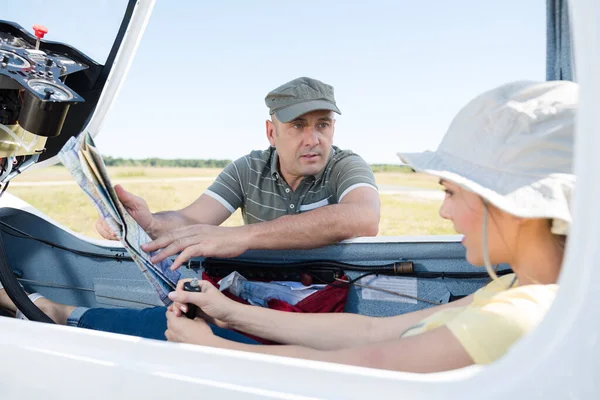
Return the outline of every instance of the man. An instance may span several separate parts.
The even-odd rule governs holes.
[[[272,119],[266,121],[266,134],[271,146],[266,150],[253,152],[236,160],[223,170],[212,185],[192,204],[181,210],[152,214],[144,200],[129,193],[117,184],[117,194],[129,213],[154,240],[142,248],[148,252],[163,249],[152,259],[156,263],[181,251],[173,265],[173,270],[192,257],[235,257],[250,249],[304,249],[318,247],[359,236],[375,236],[378,231],[380,202],[373,174],[368,164],[357,155],[332,145],[335,128],[334,113],[341,114],[335,102],[333,87],[311,78],[301,77],[284,84],[267,94],[265,101]],[[241,206],[245,227],[219,227],[235,210]],[[111,239],[116,238],[101,218],[97,223],[97,229],[104,238]]]
[[[299,78],[277,88],[267,95],[266,102],[271,114],[271,120],[266,122],[267,137],[271,145],[267,151],[255,151],[229,164],[200,198],[182,210],[152,214],[144,200],[116,186],[118,196],[130,214],[154,240],[142,248],[147,251],[162,249],[154,258],[156,262],[182,251],[173,264],[173,270],[193,256],[234,257],[249,249],[285,249],[317,247],[354,237],[377,234],[379,218],[379,197],[370,167],[358,156],[349,151],[342,151],[332,145],[335,122],[333,112],[340,113],[335,103],[332,87],[311,78]],[[165,307],[139,309],[77,307],[55,303],[35,293],[29,296],[41,310],[58,324],[164,340],[168,313]],[[241,227],[219,227],[238,206],[242,208],[246,225]],[[212,325],[213,332],[225,338],[246,343],[253,342],[247,336]],[[5,292],[0,289],[0,307],[16,312],[16,308]],[[98,229],[105,238],[113,239],[114,235],[103,222],[98,221]]]

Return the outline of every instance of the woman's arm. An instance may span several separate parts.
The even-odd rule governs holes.
[[[400,371],[422,373],[443,371],[472,365],[473,361],[449,329],[443,326],[422,334],[401,339],[397,338],[383,342],[366,344],[358,346],[333,350],[323,350],[295,345],[266,346],[262,345],[251,345],[234,342],[214,336],[205,321],[199,318],[195,320],[190,320],[184,317],[178,317],[170,310],[167,314],[168,328],[165,334],[169,341],[186,342],[213,347],[266,354],[367,367]]]
[[[292,313],[251,306],[244,306],[237,308],[229,323],[230,328],[279,343],[298,345],[324,350],[330,350],[346,348],[400,338],[403,332],[430,315],[441,310],[470,304],[473,298],[469,296],[458,301],[413,312],[393,317],[371,317],[362,315],[346,313],[332,313],[312,314]]]
[[[171,294],[170,298],[176,302],[173,307],[176,315],[180,315],[180,308],[187,303],[195,303],[208,318],[210,322],[279,343],[298,345],[323,350],[332,350],[385,341],[399,338],[405,330],[432,314],[443,309],[467,305],[472,301],[472,295],[454,302],[398,316],[378,318],[346,313],[303,314],[278,311],[259,307],[240,304],[229,299],[208,282],[200,281],[202,293],[192,293],[181,290],[184,281],[180,281],[177,291]]]

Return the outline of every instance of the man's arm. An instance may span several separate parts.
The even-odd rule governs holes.
[[[181,210],[175,211],[166,211],[153,214],[150,211],[145,200],[126,191],[118,184],[115,188],[119,194],[121,201],[129,213],[148,234],[153,240],[163,235],[167,232],[176,228],[196,224],[219,225],[225,221],[232,213],[215,199],[204,194],[189,206]],[[99,217],[96,223],[96,228],[102,237],[109,240],[116,240],[117,236],[111,229],[103,218]]]
[[[323,246],[359,236],[377,236],[380,216],[380,201],[378,192],[370,187],[358,187],[347,194],[340,203],[319,208],[302,214],[283,216],[274,220],[245,226],[249,249],[308,249]]]
[[[301,214],[281,217],[275,220],[237,227],[217,227],[203,224],[185,226],[169,231],[147,244],[142,245],[143,251],[150,252],[162,249],[151,260],[156,263],[180,252],[170,268],[176,269],[189,259],[200,256],[229,258],[238,256],[250,249],[308,249],[335,243],[350,238],[377,234],[379,218],[379,193],[371,187],[359,187],[346,194],[341,203],[324,207]]]
[[[226,208],[223,204],[205,193],[187,207],[177,211],[166,211],[154,213],[152,222],[148,230],[148,234],[154,239],[163,235],[167,232],[176,228],[196,224],[200,224],[213,225],[217,226],[221,224],[231,215],[231,211]]]
[[[160,237],[177,228],[198,224],[218,226],[222,223],[238,208],[242,206],[245,195],[243,180],[247,179],[248,167],[246,158],[242,157],[229,164],[216,178],[206,191],[193,203],[181,210],[160,212],[153,215],[155,223],[150,230],[152,239]]]
[[[181,210],[160,212],[152,214],[145,200],[128,192],[119,185],[114,186],[119,199],[129,213],[148,234],[153,239],[158,238],[175,229],[192,225],[205,225],[209,226],[220,225],[238,208],[243,204],[244,195],[243,180],[247,178],[247,165],[244,156],[227,166],[203,194],[193,203]],[[117,239],[115,235],[103,219],[99,218],[96,224],[97,231],[106,239]]]

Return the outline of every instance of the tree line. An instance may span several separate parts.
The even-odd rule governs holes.
[[[232,160],[224,159],[164,159],[158,158],[132,159],[118,158],[107,156],[103,156],[104,162],[106,166],[117,167],[129,167],[133,166],[142,167],[172,167],[195,168],[223,168],[230,164]],[[371,164],[371,167],[374,172],[412,172],[411,168],[405,165],[385,164]]]
[[[163,159],[157,158],[135,159],[116,158],[108,156],[103,156],[103,159],[106,166],[113,166],[117,167],[128,166],[157,167],[174,167],[197,168],[223,168],[229,164],[232,160],[206,159]]]

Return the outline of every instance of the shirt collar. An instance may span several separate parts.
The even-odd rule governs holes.
[[[270,163],[271,171],[271,175],[277,179],[281,174],[280,175],[278,164],[278,156],[277,151],[275,147],[271,147],[272,152],[271,159],[271,165]]]

